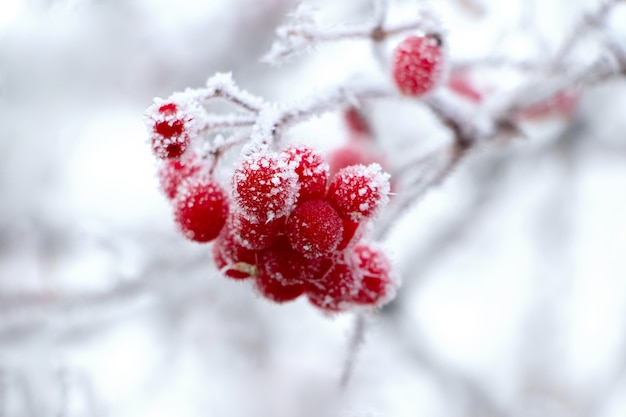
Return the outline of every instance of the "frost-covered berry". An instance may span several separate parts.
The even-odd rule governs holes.
[[[149,137],[153,152],[158,159],[167,159],[178,158],[185,153],[190,143],[192,136],[196,134],[196,127],[199,117],[198,109],[194,105],[187,103],[179,103],[172,101],[167,101],[159,100],[146,110],[146,123],[150,132],[150,137]]]
[[[191,240],[198,242],[209,242],[218,236],[224,225],[229,212],[228,197],[223,187],[214,180],[209,178],[193,177],[181,184],[178,195],[174,203],[174,214],[175,220],[184,236]]]
[[[292,248],[288,240],[283,236],[274,246],[264,251],[263,256],[265,270],[268,274],[285,283],[304,282],[314,280],[319,278],[323,267],[323,263],[321,259],[308,259]]]
[[[298,192],[297,175],[293,168],[289,166],[284,154],[268,153],[258,153],[247,157],[235,168],[232,179],[233,199],[244,216],[254,222],[265,222],[288,214],[296,198]]]
[[[305,291],[310,302],[315,306],[327,312],[335,313],[348,310],[351,306],[350,300],[355,297],[358,291],[358,285],[360,278],[352,265],[344,263],[337,263],[330,268],[323,277],[319,280],[308,283]]]
[[[358,244],[353,250],[355,265],[360,271],[361,279],[356,294],[353,294],[350,300],[356,304],[365,305],[380,306],[390,301],[395,295],[397,284],[392,268],[391,262],[382,251],[367,244]]]
[[[280,280],[277,276],[269,274],[265,270],[261,270],[260,274],[256,278],[254,282],[255,288],[259,294],[267,299],[277,303],[281,303],[291,301],[297,298],[304,293],[305,286],[303,282],[287,282]]]
[[[306,146],[291,146],[283,151],[287,156],[288,162],[294,165],[296,173],[298,177],[299,189],[299,193],[295,204],[310,200],[321,199],[325,196],[329,175],[329,167],[322,156],[311,148]]]
[[[432,90],[441,78],[443,70],[443,54],[441,42],[441,38],[437,35],[428,35],[423,37],[417,36],[411,36],[405,39],[396,47],[392,60],[392,73],[393,79],[397,87],[402,94],[410,96],[420,96]]]
[[[167,198],[171,200],[175,198],[177,193],[178,188],[182,181],[198,173],[201,169],[201,165],[198,158],[195,154],[191,153],[179,159],[169,159],[162,162],[158,169],[158,177],[161,189]]]
[[[230,231],[228,227],[224,227],[217,239],[213,242],[212,253],[215,264],[218,269],[223,271],[226,276],[235,279],[245,279],[259,274],[259,268],[258,266],[261,262],[260,252],[248,249],[242,246],[237,242],[234,234]]]
[[[229,217],[229,228],[239,243],[246,248],[253,250],[260,250],[270,247],[275,241],[280,234],[284,232],[285,221],[285,217],[275,218],[265,222],[253,222],[248,219],[239,213],[234,212]]]
[[[368,166],[354,165],[341,169],[332,179],[327,196],[327,199],[336,210],[342,218],[357,222],[372,218],[386,205],[389,199],[388,195],[390,190],[389,175],[383,172],[379,164],[372,164]]]
[[[337,212],[327,201],[321,200],[313,200],[304,203],[296,207],[289,217],[286,229],[286,234],[292,247],[307,258],[316,258],[329,255],[334,252],[342,239],[343,235],[343,221]]]

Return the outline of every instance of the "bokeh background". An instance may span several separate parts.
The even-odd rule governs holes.
[[[525,139],[480,148],[446,181],[401,218],[384,242],[405,282],[395,303],[366,319],[365,341],[356,355],[349,350],[356,319],[352,313],[328,318],[301,300],[279,307],[255,296],[249,285],[220,277],[210,259],[208,246],[189,243],[175,231],[168,204],[159,192],[141,115],[155,96],[165,97],[186,87],[199,87],[216,71],[230,72],[241,87],[279,103],[298,99],[338,85],[354,74],[382,74],[365,40],[324,45],[286,65],[274,67],[258,62],[274,41],[274,30],[296,4],[294,0],[0,0],[0,417],[79,416],[335,416],[358,417],[451,416],[626,416],[626,82],[619,78],[584,91],[574,112],[524,122]],[[501,55],[511,60],[534,59],[557,49],[583,14],[600,4],[590,0],[510,1],[442,0],[433,3],[447,29],[450,63]],[[398,100],[367,106],[378,140],[390,159],[437,148],[449,135],[422,107]],[[336,112],[298,126],[291,135],[329,151],[349,135]],[[372,14],[370,1],[312,1],[327,22],[352,24],[365,21]],[[621,4],[603,24],[601,33],[626,46],[626,6]],[[475,80],[481,87],[496,89],[533,74],[491,70]],[[397,0],[389,19],[412,13],[421,2]],[[354,359],[353,378],[345,389],[338,386],[342,369]],[[597,51],[591,42],[580,49],[581,60]]]

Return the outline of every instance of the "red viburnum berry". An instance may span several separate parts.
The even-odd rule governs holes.
[[[411,36],[403,40],[396,48],[392,60],[392,76],[397,87],[402,94],[410,96],[420,96],[432,90],[441,78],[443,70],[443,60],[442,43],[441,38],[437,35],[428,35],[423,37],[417,36]]]
[[[252,222],[241,214],[234,212],[229,217],[229,227],[238,242],[243,246],[252,250],[260,250],[270,247],[275,241],[280,234],[284,232],[285,222],[285,217],[275,218],[266,222]]]
[[[305,291],[310,302],[315,306],[327,312],[335,313],[348,310],[351,306],[351,300],[357,295],[360,277],[356,272],[353,265],[345,263],[336,263],[327,271],[321,279],[307,283]]]
[[[313,200],[304,203],[296,207],[288,218],[286,229],[286,234],[292,247],[303,255],[308,258],[318,258],[322,256],[328,256],[334,252],[342,239],[343,233],[343,221],[337,212],[327,201],[321,200]]]
[[[207,242],[216,238],[224,226],[229,212],[228,197],[223,187],[212,178],[192,177],[187,180],[180,186],[178,195],[174,203],[175,210],[174,214],[175,220],[184,236],[191,240],[198,242]]]
[[[294,165],[296,174],[298,175],[299,191],[296,204],[311,200],[321,199],[325,196],[329,175],[329,167],[322,156],[311,148],[306,146],[291,146],[283,151],[286,155],[289,163]]]
[[[380,306],[390,301],[395,295],[397,283],[392,271],[392,266],[390,261],[382,251],[367,244],[358,244],[353,250],[356,266],[359,270],[362,277],[358,287],[358,291],[349,299],[356,304],[365,305]]]
[[[351,221],[350,219],[343,219],[343,232],[342,239],[337,248],[338,251],[340,251],[352,244],[359,239],[362,232],[357,233],[357,231],[362,224],[363,223]]]
[[[234,234],[230,231],[228,227],[224,227],[220,234],[213,244],[212,250],[213,258],[217,268],[223,271],[226,276],[235,279],[245,279],[259,275],[259,265],[261,262],[261,252],[251,250],[242,246],[237,242]]]
[[[323,267],[323,263],[322,259],[311,259],[307,258],[292,248],[288,240],[283,236],[274,246],[264,251],[263,256],[265,271],[269,274],[285,284],[299,282],[306,282],[318,279],[321,273]]]
[[[332,179],[327,196],[327,199],[336,210],[342,218],[357,222],[372,218],[386,205],[389,199],[388,195],[390,190],[389,175],[383,172],[379,164],[372,164],[368,166],[354,165],[341,169]]]
[[[169,159],[162,162],[158,169],[158,177],[161,189],[167,198],[171,200],[176,197],[179,185],[186,179],[198,173],[201,169],[201,165],[196,155],[192,153],[190,154],[178,159]]]
[[[288,214],[296,198],[298,191],[297,181],[298,177],[293,168],[289,166],[284,154],[268,153],[256,153],[242,160],[233,173],[232,181],[233,197],[235,202],[243,215],[253,222],[266,222],[278,217]]]
[[[294,300],[304,293],[305,286],[303,282],[286,282],[279,279],[276,275],[271,275],[262,268],[259,274],[254,280],[255,287],[258,293],[267,299],[277,303],[282,303]]]
[[[189,145],[192,135],[196,133],[196,123],[198,123],[198,111],[195,106],[187,103],[184,104],[171,101],[159,101],[150,107],[146,113],[146,122],[150,131],[150,140],[153,152],[160,159],[167,159],[178,158],[185,153]]]

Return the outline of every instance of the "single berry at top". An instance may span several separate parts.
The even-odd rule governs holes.
[[[283,151],[287,156],[288,162],[293,165],[298,178],[299,188],[299,193],[296,202],[296,204],[311,200],[321,199],[325,196],[329,175],[329,166],[324,160],[323,156],[308,146],[294,146],[289,147]]]
[[[192,177],[181,184],[178,195],[174,203],[174,217],[182,233],[189,239],[198,242],[209,242],[217,237],[225,224],[229,212],[228,197],[222,186],[212,179],[199,177]]]
[[[286,229],[286,234],[292,247],[307,258],[316,258],[329,255],[333,253],[341,241],[343,236],[343,222],[341,218],[334,208],[327,201],[321,200],[313,200],[304,203],[296,207],[289,217]]]
[[[360,165],[349,166],[338,171],[332,179],[327,196],[327,199],[336,210],[342,218],[357,222],[373,218],[387,203],[389,199],[388,195],[390,190],[389,175],[383,172],[379,164],[372,164],[368,166]]]
[[[443,54],[441,44],[441,38],[437,35],[428,35],[426,36],[411,36],[405,39],[396,47],[392,60],[392,74],[395,84],[402,94],[410,96],[420,96],[432,90],[441,78],[443,70]]]
[[[246,157],[235,169],[232,180],[233,199],[243,215],[253,222],[266,222],[285,215],[290,211],[298,193],[297,175],[292,167],[288,163],[284,154],[268,153],[258,153]]]

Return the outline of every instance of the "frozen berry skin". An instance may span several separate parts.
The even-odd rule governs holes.
[[[178,188],[183,181],[188,178],[199,173],[201,169],[201,165],[198,158],[195,154],[191,153],[179,159],[169,159],[164,161],[159,165],[158,172],[158,178],[161,190],[169,200],[173,200],[177,194]]]
[[[172,101],[157,100],[146,112],[146,121],[150,134],[149,138],[153,153],[158,159],[173,159],[181,157],[186,151],[189,146],[191,139],[197,132],[197,127],[199,116],[199,112],[196,107],[188,103],[179,103]]]
[[[393,299],[396,293],[397,281],[394,276],[391,262],[381,250],[366,244],[359,244],[353,248],[353,253],[355,265],[359,270],[362,277],[358,287],[358,291],[351,297],[350,301],[356,304],[380,307]]]
[[[286,284],[290,283],[314,281],[320,277],[322,271],[323,265],[322,259],[311,259],[307,258],[292,248],[287,238],[282,236],[274,246],[264,251],[263,256],[265,271],[274,278]]]
[[[403,40],[395,49],[392,60],[392,77],[397,87],[402,94],[415,97],[420,96],[432,90],[437,84],[441,78],[443,71],[443,55],[441,38],[437,35],[428,35],[426,36],[411,36]]]
[[[379,164],[372,164],[368,166],[354,165],[341,169],[332,179],[327,196],[327,200],[337,211],[342,218],[355,222],[360,222],[372,218],[388,203],[390,187],[388,174],[384,173]]]
[[[343,219],[343,232],[342,239],[337,248],[338,251],[344,250],[346,248],[350,245],[357,241],[361,234],[360,231],[357,235],[357,232],[362,223],[358,222],[354,222],[349,219]]]
[[[293,249],[297,251],[307,258],[317,258],[330,255],[334,252],[341,241],[343,236],[343,221],[337,212],[327,201],[321,200],[313,200],[304,203],[296,207],[289,217],[286,229],[286,234]]]
[[[259,274],[254,281],[256,291],[265,298],[276,303],[282,303],[294,300],[304,293],[305,286],[303,282],[299,281],[288,282],[280,279],[275,275],[271,275],[262,268]]]
[[[174,203],[174,218],[184,236],[191,240],[198,242],[209,242],[217,237],[225,224],[229,211],[228,197],[222,186],[214,180],[209,178],[193,177],[183,183],[180,187],[179,194]]]
[[[266,222],[285,215],[291,210],[298,193],[297,175],[292,167],[288,163],[284,154],[268,153],[256,153],[245,158],[235,169],[232,179],[233,198],[241,214],[253,222]]]
[[[276,240],[280,234],[284,234],[286,217],[275,218],[266,222],[252,222],[241,214],[234,212],[229,216],[228,223],[231,231],[240,245],[252,250],[261,250],[270,247]]]
[[[213,244],[212,251],[214,261],[217,268],[222,271],[228,277],[239,280],[259,275],[259,265],[262,259],[260,252],[248,249],[238,244],[234,234],[230,231],[228,227],[224,227],[220,234]]]
[[[306,146],[290,146],[284,152],[287,156],[288,162],[294,166],[298,179],[299,187],[299,191],[296,204],[311,200],[322,199],[325,195],[329,177],[329,167],[321,154]]]
[[[352,306],[351,301],[357,294],[359,282],[361,278],[356,272],[353,265],[345,263],[335,263],[330,269],[321,279],[307,284],[305,291],[311,304],[326,312],[335,313],[346,311]]]

